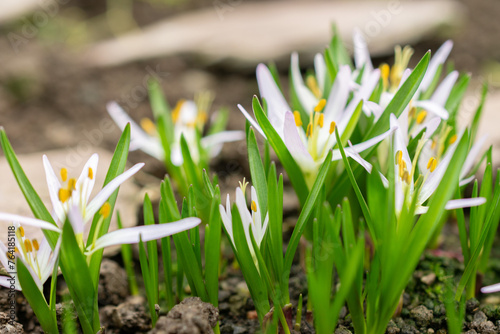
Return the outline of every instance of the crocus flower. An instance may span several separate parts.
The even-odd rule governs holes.
[[[256,262],[255,254],[250,237],[250,228],[251,228],[256,242],[259,247],[265,235],[269,219],[268,212],[265,216],[264,222],[262,222],[262,215],[256,191],[252,185],[251,190],[251,203],[250,210],[248,209],[244,193],[247,184],[244,180],[242,185],[236,189],[236,205],[242,222],[247,244]],[[233,234],[232,221],[231,206],[229,194],[227,196],[225,210],[222,204],[219,207],[220,212],[223,223],[230,240],[236,250],[238,249],[238,245],[235,242]]]
[[[453,42],[449,39],[438,49],[429,62],[426,72],[410,104],[409,108],[416,107],[419,112],[409,116],[414,117],[418,126],[414,127],[412,134],[417,134],[420,130],[426,126],[426,122],[430,121],[436,117],[443,119],[448,119],[448,112],[444,107],[452,88],[458,77],[458,72],[454,71],[449,74],[436,89],[430,99],[421,99],[422,93],[428,90],[436,74],[438,69],[446,60],[453,46]],[[409,76],[411,72],[407,67],[413,52],[411,48],[407,46],[402,49],[400,46],[395,46],[395,61],[392,67],[387,64],[382,64],[380,68],[384,91],[382,93],[379,105],[374,104],[370,104],[375,115],[380,115],[381,113],[390,102],[399,88]],[[355,74],[363,71],[362,82],[366,81],[368,74],[374,71],[367,45],[360,31],[356,29],[353,34],[354,48],[354,56],[356,69]]]
[[[500,283],[496,283],[498,284],[495,284],[487,286],[481,288],[481,292],[486,294],[487,293],[492,293],[499,292],[500,290]]]
[[[292,112],[269,70],[265,65],[259,64],[257,68],[257,79],[261,96],[267,103],[267,116],[271,124],[280,136],[289,151],[304,173],[314,176],[330,150],[336,143],[336,138],[333,132],[337,129],[340,135],[344,133],[360,101],[368,99],[378,82],[380,71],[375,69],[368,79],[354,94],[353,98],[347,103],[351,90],[351,72],[348,66],[341,66],[327,99],[320,99],[316,106],[307,110],[309,116],[307,120],[303,120],[301,114],[297,111]],[[380,135],[346,149],[347,154],[354,152],[358,153],[371,147],[390,135],[392,129]],[[310,92],[306,94],[307,88],[296,90],[300,100],[309,107],[316,101],[311,99]],[[266,137],[260,126],[241,105],[237,105],[240,110],[259,133]],[[341,156],[339,150],[333,150],[333,160],[340,160]],[[303,86],[300,79],[296,87]],[[304,132],[303,124],[308,124]]]
[[[60,237],[53,251],[44,236],[39,243],[37,239],[31,239],[26,236],[24,228],[17,222],[12,225],[15,227],[15,249],[13,253],[9,252],[10,248],[0,241],[0,261],[5,269],[9,272],[13,273],[17,273],[17,261],[23,261],[40,291],[43,291],[43,284],[49,278],[53,272],[55,263],[60,249],[61,240]],[[12,282],[18,291],[22,291],[19,281],[17,277],[0,276],[0,285],[9,288]],[[5,217],[0,217],[1,220]]]
[[[208,151],[210,157],[214,157],[219,154],[223,143],[241,140],[245,137],[243,131],[224,131],[220,132],[200,138],[207,120],[207,111],[200,108],[198,104],[193,101],[187,100],[180,100],[172,112],[172,119],[174,126],[173,142],[170,145],[170,155],[169,159],[173,165],[178,166],[182,165],[183,161],[180,142],[182,134],[187,142],[192,159],[197,164],[200,160],[201,153],[199,150],[200,145],[203,149]],[[131,142],[130,149],[131,151],[139,149],[161,161],[166,161],[165,154],[155,126],[151,120],[147,119],[143,119],[140,126],[132,120],[126,112],[115,102],[110,102],[107,106],[108,112],[117,125],[123,130],[129,122],[131,126]]]
[[[53,212],[54,220],[59,222],[60,226],[64,223],[67,214],[70,207],[76,206],[79,208],[85,223],[89,221],[108,199],[119,186],[142,168],[145,163],[138,163],[128,170],[118,176],[111,181],[89,202],[90,195],[94,186],[98,162],[98,154],[93,154],[85,165],[78,179],[69,178],[67,168],[62,168],[59,173],[60,179],[57,176],[48,159],[44,154],[43,161],[50,196],[53,208]]]
[[[421,139],[412,162],[407,149],[406,136],[398,125],[398,119],[393,115],[391,115],[391,127],[396,127],[393,137],[393,142],[395,155],[394,160],[395,174],[394,172],[396,210],[399,214],[406,200],[410,204],[416,192],[417,200],[416,214],[421,214],[426,212],[428,208],[424,204],[435,191],[438,187],[451,161],[453,155],[458,144],[456,140],[439,162],[434,156],[429,158],[424,168],[419,171],[424,174],[416,176],[416,164],[426,138]],[[486,198],[473,198],[467,199],[450,200],[445,208],[449,210],[454,209],[473,206],[477,206],[485,203]],[[422,176],[423,182],[416,182],[419,187],[418,192],[415,188],[415,181]]]

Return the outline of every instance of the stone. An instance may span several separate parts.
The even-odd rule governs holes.
[[[431,285],[435,282],[436,278],[436,274],[432,272],[420,278],[421,282],[427,285]]]
[[[272,59],[288,59],[292,51],[304,52],[321,51],[331,38],[331,23],[335,22],[340,35],[352,50],[352,31],[356,27],[366,36],[372,55],[392,55],[394,45],[412,43],[416,42],[424,36],[428,36],[443,26],[453,26],[460,22],[462,7],[455,1],[439,1],[400,2],[372,1],[333,2],[319,1],[277,1],[255,2],[234,1],[229,4],[222,2],[214,2],[214,6],[168,18],[138,31],[134,31],[117,38],[101,42],[93,46],[82,56],[82,60],[94,66],[114,66],[136,60],[160,57],[176,54],[194,54],[210,63],[225,61],[232,66],[253,68],[259,62],[266,62]],[[259,24],[254,24],[257,17]]]
[[[411,310],[410,315],[415,321],[418,326],[420,326],[424,327],[428,325],[433,318],[433,311],[428,309],[424,306],[420,305]]]
[[[24,333],[23,326],[15,321],[12,320],[7,313],[1,312],[0,313],[0,333],[5,334],[20,334]]]
[[[166,316],[161,316],[158,320],[155,328],[148,333],[152,334],[212,334],[215,326],[218,320],[218,310],[212,305],[203,301],[198,297],[190,297],[185,299],[180,303],[173,307]]]

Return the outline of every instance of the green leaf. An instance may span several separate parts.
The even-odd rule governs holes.
[[[80,323],[85,334],[96,333],[99,329],[99,319],[93,319],[98,313],[94,314],[97,303],[96,299],[97,295],[94,287],[92,278],[85,257],[82,253],[75,236],[71,223],[67,219],[63,226],[61,247],[60,254],[60,261],[64,278],[69,290],[79,316]]]
[[[205,229],[205,282],[209,300],[214,306],[218,306],[219,277],[221,250],[221,219],[219,210],[220,198],[220,191],[218,187],[216,187],[216,193],[212,200],[209,222]]]
[[[6,158],[19,186],[35,217],[41,220],[49,222],[55,225],[56,224],[47,208],[43,203],[28,179],[22,168],[10,143],[3,127],[0,127],[0,142]],[[43,230],[44,234],[53,250],[58,240],[58,233],[53,231]]]
[[[58,333],[57,324],[55,320],[55,309],[53,313],[47,304],[47,303],[42,293],[39,289],[29,271],[26,267],[23,261],[18,259],[17,262],[17,272],[20,284],[23,291],[23,294],[36,315],[39,322],[43,330],[47,333]]]
[[[141,270],[144,282],[148,304],[149,309],[153,327],[155,326],[157,319],[156,311],[155,309],[155,305],[157,302],[155,298],[156,293],[155,290],[159,287],[153,283],[154,279],[151,275],[151,272],[147,257],[145,247],[141,237],[140,239],[139,246],[139,253]]]
[[[263,222],[267,211],[267,183],[266,176],[260,153],[254,131],[250,127],[247,137],[247,141],[248,159],[252,181],[252,183],[257,193],[259,204],[261,210],[262,220]]]

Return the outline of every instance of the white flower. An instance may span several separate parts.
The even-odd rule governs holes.
[[[74,206],[78,207],[86,224],[102,206],[119,186],[142,168],[145,163],[138,163],[128,170],[116,177],[111,181],[89,202],[90,195],[94,186],[98,162],[98,154],[93,154],[84,167],[78,179],[68,178],[68,173],[66,168],[60,169],[60,181],[53,169],[47,157],[43,155],[43,162],[50,196],[53,208],[53,212],[54,220],[62,226],[68,213],[69,208]],[[61,180],[65,185],[61,185]]]
[[[398,127],[394,134],[393,141],[395,155],[394,160],[395,174],[394,172],[396,210],[399,214],[406,200],[410,204],[416,191],[415,186],[415,181],[419,188],[417,200],[416,214],[421,214],[426,212],[428,208],[423,205],[437,189],[447,170],[459,141],[455,140],[449,148],[443,157],[439,162],[435,157],[431,157],[427,160],[426,164],[419,172],[424,173],[415,179],[416,166],[421,150],[427,139],[425,137],[420,141],[415,154],[413,163],[407,151],[407,137],[398,125],[398,121],[394,115],[391,115],[391,127]],[[448,210],[485,204],[486,198],[472,198],[468,199],[449,200],[445,208]],[[422,182],[417,182],[420,177],[424,178]],[[471,153],[469,153],[468,159],[470,159]]]
[[[170,161],[176,166],[182,165],[183,161],[180,142],[182,134],[186,140],[192,158],[195,163],[200,161],[199,143],[203,149],[208,150],[210,157],[214,157],[219,154],[223,143],[241,140],[245,137],[243,131],[222,131],[199,139],[207,119],[207,115],[206,111],[200,110],[194,101],[180,100],[172,113],[172,120],[174,124],[174,128],[173,141],[170,145]],[[143,119],[140,126],[134,122],[120,106],[115,102],[110,102],[107,106],[108,112],[117,125],[123,130],[128,123],[130,123],[131,129],[131,142],[130,149],[131,151],[139,149],[161,161],[165,161],[164,151],[155,126],[151,120],[147,119]]]
[[[15,251],[12,253],[8,251],[13,249],[7,247],[4,243],[0,241],[0,261],[5,269],[9,272],[13,273],[17,273],[16,259],[23,262],[33,278],[33,279],[40,291],[43,291],[43,284],[53,273],[55,263],[60,249],[61,239],[59,238],[53,252],[44,236],[40,243],[35,239],[30,239],[25,235],[24,228],[17,222],[13,225],[15,228]],[[17,290],[22,291],[17,275],[13,274],[13,277],[0,276],[0,285],[9,288],[12,282]],[[36,221],[34,220],[29,219],[30,222]],[[5,217],[0,217],[1,220]],[[49,223],[42,222],[51,225]]]
[[[380,70],[374,70],[367,80],[354,94],[351,100],[347,103],[352,86],[351,77],[351,69],[347,66],[341,66],[327,99],[319,99],[315,107],[316,98],[308,88],[304,86],[300,73],[293,73],[295,90],[301,103],[308,108],[309,117],[304,121],[298,111],[292,112],[276,83],[269,70],[265,65],[259,64],[257,68],[257,79],[261,96],[267,102],[267,116],[271,124],[280,136],[289,151],[304,173],[315,174],[331,148],[336,144],[336,138],[333,132],[337,128],[339,135],[343,134],[355,111],[360,101],[368,99],[379,80]],[[358,153],[371,147],[390,135],[392,129],[383,134],[346,149],[348,155],[354,152]],[[258,132],[265,136],[261,127],[248,113],[242,106],[238,105],[241,111]],[[341,155],[339,150],[333,150],[333,160],[341,160]],[[303,128],[303,124],[307,124],[306,132]],[[297,72],[297,69],[292,68],[292,72]]]
[[[495,284],[484,287],[481,288],[481,292],[487,294],[485,293],[490,293],[499,292],[500,290],[500,283],[496,283],[498,284]]]
[[[255,258],[255,252],[253,248],[250,236],[250,228],[251,228],[256,242],[259,247],[265,235],[269,219],[268,212],[265,216],[264,222],[262,222],[262,215],[256,191],[252,185],[251,190],[251,205],[249,210],[245,199],[244,190],[246,187],[246,183],[242,182],[243,190],[240,186],[236,190],[236,205],[242,222],[247,244],[254,258]],[[222,220],[228,235],[235,249],[237,250],[238,246],[235,242],[233,234],[231,209],[231,205],[229,195],[227,195],[226,206],[225,210],[222,204],[219,207]]]

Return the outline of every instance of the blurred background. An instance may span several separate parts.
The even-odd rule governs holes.
[[[393,47],[397,44],[410,44],[416,49],[411,64],[415,64],[428,49],[436,50],[446,39],[454,39],[455,45],[449,59],[458,70],[472,73],[473,79],[464,104],[463,119],[465,123],[479,101],[480,84],[485,81],[491,86],[483,126],[490,125],[491,142],[495,142],[496,114],[500,99],[496,91],[500,84],[500,45],[497,40],[500,35],[500,2],[485,0],[409,1],[316,1],[186,0],[1,0],[0,8],[0,125],[4,126],[17,153],[29,153],[57,149],[75,150],[81,155],[90,155],[94,146],[112,151],[120,133],[106,114],[105,106],[108,101],[116,100],[137,120],[151,115],[145,84],[150,77],[157,77],[171,105],[181,98],[192,98],[195,92],[208,89],[216,94],[213,110],[223,105],[228,107],[231,113],[230,129],[243,128],[244,119],[236,108],[238,102],[249,108],[252,95],[258,93],[254,70],[259,62],[275,61],[285,80],[291,51],[299,51],[303,68],[311,67],[313,53],[322,52],[329,40],[335,23],[348,48],[352,50],[351,31],[356,27],[365,35],[376,65],[383,61],[392,62]],[[162,169],[161,164],[140,153],[132,153],[131,161],[147,160],[146,170],[153,174]],[[229,153],[235,159],[246,156],[246,151],[240,147],[224,149],[222,162]]]

